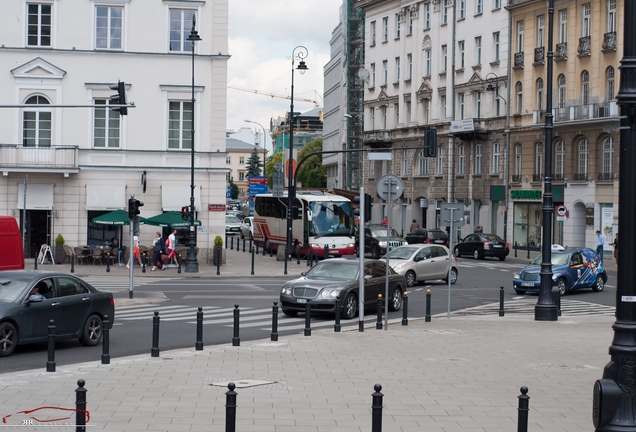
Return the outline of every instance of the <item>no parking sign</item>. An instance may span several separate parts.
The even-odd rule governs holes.
[[[568,210],[565,205],[561,205],[557,206],[555,211],[556,213],[556,220],[559,221],[566,221],[568,216]]]

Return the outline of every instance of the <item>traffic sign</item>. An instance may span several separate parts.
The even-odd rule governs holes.
[[[568,211],[565,205],[560,205],[556,207],[556,215],[562,217],[567,217],[567,215]]]
[[[376,187],[378,196],[384,200],[388,201],[392,201],[397,199],[401,197],[403,193],[404,187],[402,180],[398,176],[391,174],[386,174],[379,179]]]

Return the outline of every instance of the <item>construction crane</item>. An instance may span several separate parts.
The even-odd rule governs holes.
[[[280,98],[288,100],[292,98],[290,96],[282,95],[260,91],[256,89],[249,89],[233,86],[227,86],[229,88],[250,93],[257,94],[265,96],[268,96],[272,98]],[[294,96],[294,101],[301,101],[313,103],[317,107],[322,106],[322,99],[319,95],[317,91],[314,91],[316,96],[321,99],[321,103],[316,100]]]

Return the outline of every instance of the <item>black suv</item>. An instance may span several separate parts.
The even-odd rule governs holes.
[[[378,259],[387,252],[387,226],[380,224],[370,224],[365,226],[365,247],[365,253],[370,252],[373,259]],[[400,237],[396,230],[391,228],[391,235],[388,241],[389,249],[407,244],[406,240]],[[356,233],[355,252],[356,256],[359,256],[359,232]]]
[[[449,239],[447,233],[441,230],[435,229],[417,228],[410,233],[405,236],[405,240],[406,240],[408,244],[440,244],[449,247]]]

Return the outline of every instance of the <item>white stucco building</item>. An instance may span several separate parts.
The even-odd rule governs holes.
[[[225,203],[225,147],[228,44],[228,0],[139,2],[135,0],[90,1],[86,2],[6,0],[0,15],[0,68],[5,76],[0,85],[0,214],[15,216],[21,225],[26,177],[26,257],[34,257],[42,243],[51,243],[61,233],[68,245],[102,244],[118,233],[116,228],[91,225],[90,219],[109,211],[126,208],[131,194],[145,203],[140,216],[149,217],[168,211],[178,211],[190,202],[191,130],[194,126],[196,217],[202,222],[196,235],[200,261],[205,259],[216,235],[224,233],[224,211],[207,211]],[[66,107],[70,105],[107,104],[110,96],[117,93],[109,87],[119,81],[126,82],[127,100],[136,104],[125,116],[104,107]],[[192,48],[187,39],[191,31],[193,15],[201,41],[195,44],[194,69],[194,125],[192,121]],[[149,245],[157,228],[141,226],[141,244]],[[128,229],[123,229],[124,244],[128,244]]]

